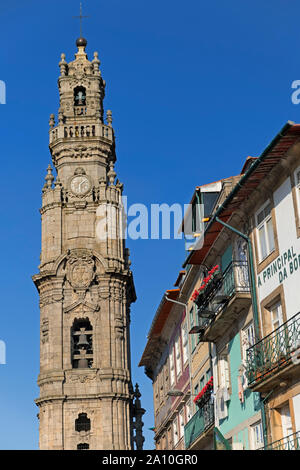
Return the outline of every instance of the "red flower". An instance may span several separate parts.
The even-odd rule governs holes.
[[[200,392],[194,399],[194,403],[196,403],[205,393],[211,386],[212,388],[213,382],[213,376],[212,376]]]

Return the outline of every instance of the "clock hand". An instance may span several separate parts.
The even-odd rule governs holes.
[[[81,192],[81,185],[86,181],[84,179],[80,181],[82,182],[79,183],[79,189]]]

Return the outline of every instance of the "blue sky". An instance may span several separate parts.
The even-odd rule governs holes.
[[[117,176],[124,184],[129,204],[136,203],[188,203],[195,186],[207,183],[239,173],[247,155],[258,156],[287,120],[300,121],[300,105],[293,105],[291,83],[300,78],[299,27],[300,3],[295,1],[247,1],[153,0],[149,2],[134,0],[115,0],[105,1],[87,0],[83,2],[84,13],[91,17],[84,21],[83,32],[88,41],[87,53],[92,57],[94,50],[99,51],[102,74],[107,82],[105,108],[112,109],[117,140]],[[30,277],[37,272],[40,249],[40,217],[41,191],[50,157],[48,146],[48,122],[50,113],[57,113],[58,105],[57,79],[59,74],[58,64],[62,51],[71,61],[76,51],[75,41],[79,34],[79,23],[71,17],[79,13],[79,1],[70,0],[45,2],[13,0],[6,2],[1,0],[1,19],[0,78],[7,84],[7,105],[0,105],[1,207],[1,311],[0,338],[7,344],[7,365],[0,365],[0,449],[36,449],[38,444],[37,408],[33,401],[38,395],[36,381],[39,370],[39,320],[38,295]],[[143,405],[147,410],[144,420],[147,450],[153,448],[153,432],[147,429],[154,425],[151,382],[137,366],[144,348],[151,321],[165,289],[172,288],[185,257],[184,244],[179,240],[128,240],[138,300],[132,307],[132,353],[133,381],[140,384]]]

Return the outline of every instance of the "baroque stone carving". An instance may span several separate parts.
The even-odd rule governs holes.
[[[97,375],[96,371],[91,373],[81,374],[70,374],[69,379],[70,382],[75,383],[87,383],[95,380]]]
[[[67,278],[69,282],[73,288],[88,288],[93,280],[95,276],[95,263],[91,251],[83,249],[78,249],[71,252],[68,257],[67,266],[66,273],[67,271]]]
[[[42,321],[41,326],[41,340],[43,344],[46,342],[48,342],[49,334],[49,322],[48,318],[44,318]]]

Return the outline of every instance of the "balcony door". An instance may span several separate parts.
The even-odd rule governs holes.
[[[290,409],[288,404],[284,405],[280,410],[282,429],[283,443],[284,450],[288,450],[293,448],[293,435],[292,437],[293,431],[292,422],[290,414]]]
[[[272,330],[273,331],[280,327],[283,323],[283,319],[281,302],[277,302],[271,306],[270,309],[271,318]]]
[[[226,250],[223,254],[221,258],[221,267],[223,275],[223,292],[221,292],[225,295],[231,295],[231,294],[234,289],[234,281],[233,270],[229,268],[232,263],[232,247],[233,246],[229,245]]]
[[[236,282],[236,286],[237,290],[241,290],[243,291],[249,288],[248,260],[247,255],[247,243],[244,239],[238,238],[236,242],[235,250],[236,254],[236,259],[237,263],[235,269]]]
[[[288,346],[288,336],[284,330],[285,329],[279,329],[284,322],[283,320],[282,307],[281,303],[282,302],[278,301],[270,307],[270,317],[273,335],[271,335],[271,340],[273,344],[271,348],[273,352],[272,362],[278,362],[281,357],[286,355]]]

